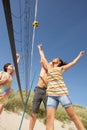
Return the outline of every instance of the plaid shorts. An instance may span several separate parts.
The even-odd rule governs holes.
[[[47,100],[46,92],[46,88],[44,87],[42,88],[38,86],[35,88],[35,92],[33,102],[32,109],[33,113],[38,113],[39,111],[40,105],[42,101],[44,104],[45,109],[46,108]]]

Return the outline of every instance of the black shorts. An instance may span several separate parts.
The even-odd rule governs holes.
[[[33,113],[38,113],[39,111],[40,105],[42,101],[43,101],[45,109],[46,109],[47,99],[46,92],[46,88],[44,88],[46,87],[42,88],[38,86],[35,88],[35,94],[34,95],[32,109]]]

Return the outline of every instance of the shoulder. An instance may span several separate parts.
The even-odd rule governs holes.
[[[3,76],[1,75],[6,74],[6,72],[2,71],[0,71],[0,76]]]
[[[4,71],[0,71],[0,74],[4,73]]]
[[[1,71],[0,74],[0,78],[4,78],[8,77],[8,73],[4,71]]]

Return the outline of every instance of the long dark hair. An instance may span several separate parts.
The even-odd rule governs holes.
[[[4,71],[7,72],[7,67],[12,64],[10,63],[6,63],[3,67]]]
[[[61,62],[58,66],[60,67],[69,63],[65,62],[59,58],[59,59]]]

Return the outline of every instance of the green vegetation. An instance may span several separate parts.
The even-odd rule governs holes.
[[[19,91],[15,92],[13,91],[15,90],[11,90],[11,93],[9,97],[9,100],[6,106],[6,109],[10,111],[16,112],[20,112],[24,110],[23,107],[22,101],[20,95]],[[74,105],[74,108],[76,112],[82,121],[86,129],[87,129],[87,109],[83,107],[78,105]],[[55,117],[56,119],[65,123],[66,121],[66,123],[70,123],[71,120],[70,119],[63,108],[62,109],[61,104],[57,110]],[[30,95],[26,109],[26,113],[29,115],[31,114],[32,110],[32,102],[34,93],[32,92]],[[38,115],[38,118],[43,119],[44,124],[46,121],[46,116],[43,104],[41,104],[40,111]],[[22,91],[24,99],[25,102],[26,100],[26,92],[24,91]]]

